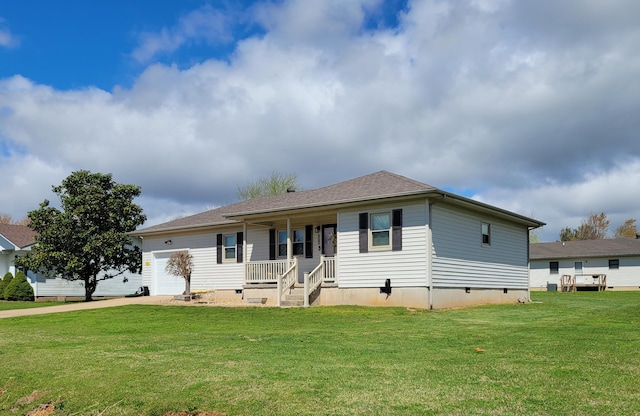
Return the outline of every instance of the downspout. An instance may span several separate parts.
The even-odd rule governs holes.
[[[528,302],[531,302],[530,275],[530,232],[533,228],[528,226],[527,231],[528,229],[527,236],[527,294]]]

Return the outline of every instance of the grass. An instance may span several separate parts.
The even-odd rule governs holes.
[[[640,292],[561,293],[533,292],[534,303],[523,305],[498,305],[447,311],[428,311],[399,308],[321,307],[302,309],[196,307],[181,306],[131,306],[0,320],[0,414],[24,414],[45,402],[55,402],[55,415],[163,415],[170,411],[214,411],[230,415],[441,415],[523,415],[640,414]]]
[[[6,301],[0,300],[0,311],[5,310],[21,309],[34,308],[59,305],[64,304],[64,302],[22,302]]]

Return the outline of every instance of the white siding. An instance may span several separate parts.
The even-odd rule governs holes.
[[[640,288],[640,256],[628,257],[619,257],[613,256],[605,258],[571,258],[567,259],[535,260],[531,260],[531,281],[530,286],[533,288],[546,288],[548,283],[556,284],[560,285],[560,279],[563,274],[571,275],[575,274],[574,263],[580,261],[583,265],[583,274],[605,274],[607,277],[607,287],[621,287]],[[550,274],[550,261],[558,261],[559,265],[559,270],[557,274]],[[619,269],[609,269],[609,259],[619,259]]]
[[[528,234],[526,226],[518,226],[499,219],[481,215],[442,203],[437,203],[432,206],[433,282],[434,287],[515,288],[528,288],[528,283]],[[482,245],[481,222],[491,223],[491,245]]]
[[[341,288],[352,288],[383,287],[386,279],[391,279],[391,287],[427,287],[428,275],[427,240],[427,214],[426,203],[408,205],[382,205],[356,211],[341,212],[338,219],[337,268],[338,281]],[[382,209],[403,209],[402,251],[371,251],[367,253],[359,253],[359,213],[376,211]]]
[[[48,296],[77,296],[84,297],[86,293],[82,281],[69,281],[61,278],[49,279],[42,277],[35,277],[30,274],[29,279],[34,291],[35,296],[39,297]],[[124,276],[119,276],[99,282],[96,290],[93,295],[97,297],[108,296],[122,296],[135,293],[142,284],[142,275],[128,273]],[[123,282],[125,276],[127,281]]]
[[[216,234],[233,234],[243,231],[242,226],[237,227],[205,232],[195,232],[177,235],[167,235],[155,237],[146,237],[143,241],[143,277],[144,285],[148,286],[153,293],[154,266],[156,257],[182,250],[188,250],[193,257],[194,266],[191,281],[191,290],[215,289],[220,290],[241,290],[244,282],[244,264],[236,262],[217,264],[216,239]],[[247,261],[253,261],[268,260],[269,248],[269,233],[266,227],[248,227],[246,238],[247,242]],[[171,245],[164,243],[171,239]]]

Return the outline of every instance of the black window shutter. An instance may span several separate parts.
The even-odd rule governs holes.
[[[313,226],[311,225],[306,225],[305,228],[305,258],[313,258]]]
[[[368,252],[368,213],[359,213],[359,249],[360,253],[364,253]]]
[[[269,260],[275,260],[276,258],[276,230],[274,229],[270,229],[269,232]]]
[[[402,251],[402,225],[403,221],[402,216],[402,209],[397,209],[392,211],[392,251]]]
[[[242,263],[243,261],[243,232],[238,232],[237,235],[236,245],[236,249],[237,263]]]
[[[222,253],[223,249],[222,245],[223,235],[221,234],[217,234],[216,240],[217,244],[216,248],[217,260],[217,264],[221,264],[222,262]]]

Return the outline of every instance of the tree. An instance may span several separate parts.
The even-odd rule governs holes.
[[[4,291],[8,285],[13,279],[13,274],[10,272],[6,272],[2,280],[0,280],[0,300],[5,299],[4,292]]]
[[[560,241],[572,241],[577,240],[577,230],[569,227],[564,227],[560,232]]]
[[[576,229],[572,229],[568,227],[563,228],[560,233],[560,241],[585,240],[597,240],[606,238],[610,222],[607,218],[606,213],[602,212],[599,214],[591,213],[588,217],[583,220],[580,226]]]
[[[2,213],[0,213],[0,224],[4,224],[25,225],[29,225],[29,218],[25,217],[19,220],[13,220],[12,216],[8,214]]]
[[[16,275],[6,287],[5,290],[5,299],[11,301],[34,301],[34,293],[33,289],[30,284],[27,280],[26,275],[22,271],[18,271]]]
[[[636,219],[629,219],[624,222],[624,224],[620,226],[615,230],[614,237],[617,238],[629,238],[633,239],[638,238],[639,233],[636,224],[635,225]]]
[[[42,202],[38,210],[29,211],[30,227],[39,234],[36,238],[36,244],[29,253],[15,261],[17,265],[44,275],[57,276],[70,281],[82,281],[85,289],[85,300],[90,301],[99,281],[113,278],[126,272],[139,273],[141,269],[141,252],[139,247],[133,246],[127,233],[133,231],[146,220],[141,207],[133,203],[133,199],[141,194],[140,186],[114,183],[111,174],[93,173],[83,170],[74,172],[52,189],[60,198],[61,210],[51,206],[47,199]]]
[[[193,256],[186,251],[179,251],[172,254],[168,260],[165,269],[167,273],[184,278],[185,282],[185,295],[190,295],[190,281],[193,268]]]
[[[269,177],[261,178],[242,187],[238,186],[238,198],[241,200],[246,200],[269,195],[276,195],[298,190],[299,186],[297,182],[297,178],[295,174],[283,174],[277,171],[273,171]]]

